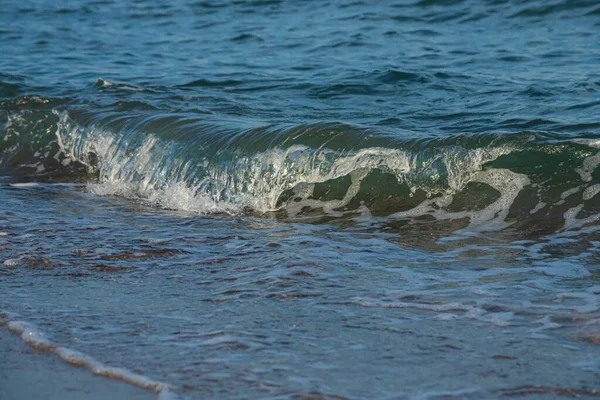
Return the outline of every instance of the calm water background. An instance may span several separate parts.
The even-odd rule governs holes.
[[[122,1],[0,1],[0,308],[4,322],[23,320],[54,344],[82,352],[109,367],[120,367],[169,385],[181,398],[477,398],[570,396],[597,397],[600,389],[600,199],[600,154],[600,3],[593,1],[336,1],[128,2]]]

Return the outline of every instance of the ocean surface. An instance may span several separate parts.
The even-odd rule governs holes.
[[[600,2],[587,0],[211,1],[22,0],[0,2],[0,321],[30,344],[101,375],[145,387],[166,399],[365,399],[596,398],[600,396],[600,48]]]

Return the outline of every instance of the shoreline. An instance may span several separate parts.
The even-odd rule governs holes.
[[[113,399],[118,400],[152,400],[156,399],[156,394],[149,391],[122,381],[99,377],[87,369],[75,367],[61,360],[53,354],[29,346],[16,334],[9,331],[8,326],[0,326],[0,398],[7,400],[29,399],[68,400],[86,399],[93,400]]]

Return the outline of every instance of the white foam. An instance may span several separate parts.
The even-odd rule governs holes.
[[[583,204],[578,204],[580,205],[571,208],[566,211],[563,216],[565,220],[565,228],[574,226],[575,225],[577,221],[576,217],[579,212],[583,209]]]
[[[593,198],[599,191],[600,193],[600,184],[595,184],[585,189],[585,190],[583,194],[583,200],[589,200]]]
[[[303,197],[305,200],[298,202],[292,202],[287,205],[286,210],[290,216],[296,216],[303,208],[308,206],[313,209],[321,208],[326,214],[334,216],[342,216],[344,212],[335,212],[334,210],[346,206],[356,195],[360,188],[360,184],[368,172],[367,168],[360,171],[354,171],[350,173],[351,179],[351,184],[342,200],[331,200],[327,201],[311,199],[307,199]],[[370,215],[370,212],[366,206],[362,205],[361,208],[361,216]],[[309,186],[314,188],[314,184]]]
[[[3,264],[4,266],[9,267],[13,267],[17,266],[21,263],[20,259],[8,259],[3,262]]]
[[[579,139],[575,139],[571,140],[572,143],[583,144],[581,145],[586,145],[593,148],[600,148],[600,140],[592,139],[585,139],[581,138]]]
[[[545,207],[546,207],[546,203],[544,202],[538,202],[538,203],[533,209],[529,211],[530,214],[534,214],[539,211]]]
[[[27,344],[33,347],[43,350],[49,351],[53,351],[56,346],[46,338],[44,334],[36,329],[30,324],[23,321],[9,321],[6,326],[13,332],[21,335],[22,340]]]
[[[11,187],[20,188],[30,188],[39,186],[39,184],[34,182],[27,182],[25,183],[14,183],[10,184]]]
[[[460,311],[470,313],[469,315],[478,315],[482,313],[482,310],[476,307],[459,303],[432,304],[395,301],[368,300],[360,298],[354,298],[354,301],[358,304],[365,307],[403,308],[407,308],[418,309],[442,313]]]
[[[323,208],[326,212],[334,214],[334,209],[345,206],[358,192],[362,180],[370,170],[378,169],[395,175],[399,182],[405,183],[414,191],[421,189],[429,194],[440,193],[450,195],[462,189],[481,170],[483,164],[512,151],[509,147],[470,149],[454,146],[439,149],[439,153],[426,160],[404,150],[373,147],[356,151],[336,152],[326,148],[313,149],[295,144],[288,148],[274,148],[250,155],[232,155],[230,162],[211,166],[208,158],[188,159],[176,159],[181,152],[181,143],[164,141],[151,134],[143,135],[120,135],[93,127],[85,129],[73,122],[66,112],[58,113],[60,120],[56,134],[61,151],[72,160],[77,160],[93,169],[89,154],[95,154],[100,162],[99,168],[100,184],[90,185],[91,192],[104,195],[116,195],[143,200],[158,206],[202,213],[224,212],[237,214],[248,208],[261,212],[277,210],[279,197],[287,190],[305,189],[301,208],[305,206]],[[353,181],[343,199],[326,202],[308,199],[315,184],[337,179],[349,175]],[[298,204],[288,204],[292,213],[297,213]],[[199,146],[196,153],[201,154],[206,150]],[[182,157],[190,157],[184,151]]]
[[[452,202],[452,196],[444,196],[440,199],[430,199],[426,200],[416,207],[410,210],[393,214],[393,217],[399,218],[414,217],[424,215],[430,215],[439,220],[470,218],[470,224],[467,230],[456,231],[461,234],[468,235],[473,232],[501,230],[511,224],[504,222],[507,216],[510,208],[521,189],[530,183],[529,178],[525,175],[515,173],[509,170],[501,169],[490,169],[485,171],[480,171],[472,176],[471,181],[483,183],[488,185],[495,189],[500,193],[500,197],[482,210],[476,211],[449,212],[438,208],[440,204],[446,206]]]
[[[81,367],[87,368],[96,375],[110,378],[120,380],[139,387],[157,393],[160,399],[168,400],[177,398],[170,385],[157,381],[151,379],[123,368],[109,367],[97,361],[90,356],[69,348],[59,346],[48,339],[44,333],[31,324],[24,321],[12,320],[18,316],[15,313],[3,312],[0,315],[0,323],[7,325],[8,329],[13,332],[20,335],[23,341],[28,345],[41,350],[53,353],[66,362]]]
[[[189,187],[184,182],[179,182],[169,185],[164,188],[145,191],[140,191],[140,187],[134,184],[119,182],[107,182],[100,184],[88,184],[88,190],[92,193],[105,196],[110,195],[119,196],[142,201],[151,205],[169,209],[186,211],[201,214],[226,213],[232,215],[236,215],[242,213],[245,207],[253,204],[253,199],[249,196],[247,200],[242,200],[242,195],[235,201],[219,201],[209,195],[202,193],[197,193],[194,187]]]
[[[579,187],[575,187],[570,189],[569,189],[560,194],[560,198],[563,200],[579,191]]]
[[[111,82],[102,78],[98,78],[96,82],[97,85],[101,87],[110,88],[112,87],[120,89],[125,90],[136,92],[142,92],[145,90],[142,88],[136,87],[124,84],[113,82]]]
[[[563,230],[570,230],[583,227],[584,225],[595,222],[600,220],[600,214],[595,214],[585,218],[578,219],[577,216],[584,207],[583,203],[578,205],[567,210],[564,214],[565,224],[564,222]]]
[[[575,187],[570,189],[568,189],[561,193],[559,201],[554,204],[556,205],[561,205],[565,203],[566,198],[578,192],[579,190],[579,186]]]
[[[595,170],[600,163],[600,151],[594,155],[588,157],[584,159],[581,167],[575,169],[579,174],[584,182],[590,182],[592,179],[592,175]]]

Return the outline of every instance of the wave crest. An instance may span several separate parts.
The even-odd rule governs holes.
[[[0,145],[0,170],[27,180],[85,180],[91,192],[137,199],[151,205],[203,214],[226,213],[231,214],[280,212],[292,217],[385,216],[392,219],[451,221],[466,219],[479,230],[498,230],[511,225],[535,232],[582,226],[597,221],[600,210],[600,180],[596,170],[600,162],[597,140],[593,138],[564,138],[545,134],[525,132],[517,135],[473,135],[442,138],[399,140],[396,136],[366,128],[333,123],[295,126],[268,126],[245,128],[171,115],[76,115],[50,108],[31,111],[11,110],[4,122],[4,140]]]
[[[510,145],[469,149],[455,144],[436,148],[424,148],[419,151],[392,148],[372,147],[346,151],[333,150],[324,146],[317,148],[297,144],[277,146],[260,151],[247,151],[234,141],[226,145],[211,146],[210,142],[164,140],[153,134],[114,132],[95,126],[85,128],[73,121],[67,113],[61,113],[56,136],[63,153],[98,173],[100,182],[91,186],[92,192],[143,199],[155,205],[203,213],[225,212],[239,213],[249,209],[259,212],[273,211],[284,208],[297,209],[297,203],[332,209],[346,206],[359,191],[363,179],[375,170],[395,177],[397,186],[408,186],[410,194],[420,190],[430,195],[460,191],[485,164],[514,150]],[[327,183],[337,199],[325,204],[322,199],[315,198],[315,186]],[[336,182],[350,176],[350,183]]]

